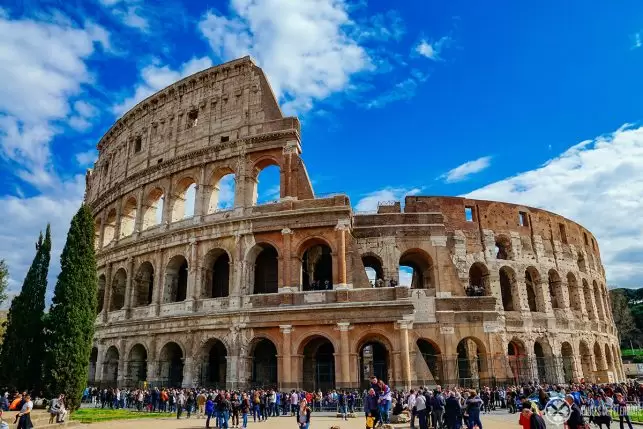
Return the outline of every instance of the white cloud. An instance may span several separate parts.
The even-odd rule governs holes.
[[[369,109],[374,108],[381,108],[393,102],[413,99],[420,84],[428,79],[428,75],[414,69],[411,72],[410,76],[394,85],[393,88],[374,97],[364,105]]]
[[[202,57],[200,58],[194,58],[181,65],[178,70],[174,70],[167,66],[159,66],[158,61],[143,68],[141,72],[142,81],[136,86],[134,94],[113,108],[113,112],[117,115],[122,115],[141,101],[162,89],[183,78],[212,66],[212,60],[208,57]]]
[[[490,166],[491,160],[491,156],[486,156],[466,162],[450,170],[442,176],[446,183],[451,183],[463,181],[467,179],[472,175],[480,172],[486,169]]]
[[[632,49],[637,49],[641,47],[642,45],[641,33],[639,32],[638,32],[633,35],[632,36]]]
[[[439,60],[441,59],[440,55],[443,49],[451,42],[451,38],[448,36],[444,36],[437,41],[433,43],[427,41],[423,39],[415,48],[416,53],[430,59],[435,60]]]
[[[551,210],[577,222],[589,229],[597,238],[609,283],[621,286],[640,286],[643,275],[643,212],[643,147],[643,127],[625,126],[611,134],[579,143],[537,169],[521,173],[515,176],[489,185],[468,194],[471,198],[507,201]]]
[[[84,167],[90,167],[94,164],[98,157],[98,153],[96,149],[92,149],[85,152],[77,153],[75,156],[77,162],[79,166]]]
[[[50,164],[50,141],[62,128],[56,122],[68,118],[71,112],[69,99],[82,93],[82,85],[93,81],[84,61],[93,55],[97,44],[102,44],[104,49],[109,49],[109,35],[103,28],[91,23],[85,23],[83,27],[76,26],[59,13],[47,19],[44,15],[37,19],[12,19],[6,15],[0,15],[0,64],[10,64],[10,67],[0,67],[0,81],[6,83],[0,86],[0,153],[17,167],[16,175],[36,186],[46,186],[52,183],[52,168]],[[72,125],[86,127],[77,119]]]
[[[353,209],[357,212],[371,212],[376,211],[380,202],[400,201],[403,206],[403,198],[408,195],[416,195],[421,192],[421,188],[400,188],[389,187],[364,195],[357,203]]]
[[[385,13],[377,14],[357,23],[355,30],[356,38],[360,41],[364,41],[371,40],[379,42],[385,42],[391,40],[399,41],[403,37],[406,32],[405,24],[400,14],[394,10],[390,10]]]
[[[348,14],[347,6],[344,0],[320,0],[300,1],[276,0],[232,0],[230,5],[231,19],[212,11],[208,12],[199,24],[200,31],[208,40],[213,51],[224,60],[240,57],[249,54],[253,56],[266,73],[275,92],[282,102],[286,113],[304,112],[310,109],[315,101],[347,88],[353,75],[371,68],[371,61],[366,51],[354,38],[353,22]]]
[[[149,20],[142,15],[143,7],[143,2],[140,0],[100,0],[100,3],[113,14],[115,18],[125,26],[137,29],[143,32],[147,32],[149,30],[150,26]]]

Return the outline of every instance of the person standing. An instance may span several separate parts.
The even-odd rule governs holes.
[[[416,397],[415,390],[411,388],[409,396],[407,400],[407,405],[410,415],[410,429],[415,429],[415,425],[416,411],[415,407],[416,403]]]
[[[438,387],[433,398],[432,405],[432,427],[436,429],[443,429],[443,418],[445,406],[445,400],[440,388]]]
[[[240,409],[242,417],[242,427],[243,429],[247,429],[248,421],[248,415],[250,411],[251,406],[250,401],[245,391],[242,395],[241,403],[240,405]]]
[[[206,429],[210,429],[210,421],[212,416],[214,412],[214,401],[213,401],[211,396],[208,396],[206,401],[204,405],[204,410],[206,417]]]
[[[451,391],[448,397],[445,402],[445,407],[444,416],[446,423],[448,429],[459,429],[459,425],[462,420],[462,409],[458,400],[455,396],[455,392]]]
[[[419,429],[428,429],[428,418],[427,413],[426,398],[423,393],[424,392],[419,391],[416,397],[415,404],[416,413],[418,418]]]
[[[297,409],[296,416],[296,420],[298,424],[299,429],[308,429],[310,424],[311,416],[311,411],[307,404],[306,399],[302,399]]]
[[[17,415],[18,419],[18,424],[17,429],[32,429],[33,425],[31,419],[31,412],[33,408],[33,403],[29,394],[23,396],[24,402],[19,413]]]
[[[176,405],[177,413],[177,419],[180,419],[182,412],[186,402],[186,399],[184,394],[183,391],[180,391],[177,397]]]
[[[618,412],[619,419],[620,429],[624,429],[624,422],[627,422],[629,429],[633,429],[633,427],[628,412],[627,403],[624,397],[621,393],[617,393],[616,396],[615,407]]]
[[[470,428],[474,428],[476,424],[480,429],[484,429],[480,419],[480,412],[483,402],[481,398],[477,394],[475,390],[471,390],[469,399],[466,402],[467,413],[469,417],[468,418],[468,424]]]

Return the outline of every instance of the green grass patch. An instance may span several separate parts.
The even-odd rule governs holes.
[[[73,413],[70,419],[78,421],[82,423],[92,423],[116,420],[122,420],[148,418],[160,418],[173,416],[173,413],[155,413],[134,411],[127,409],[112,409],[90,408],[81,408]]]
[[[633,422],[643,423],[643,410],[637,410],[633,411],[629,411],[630,420]],[[619,420],[618,413],[612,411],[612,418],[614,422],[619,422]]]
[[[621,349],[621,352],[622,356],[627,357],[638,356],[642,356],[643,354],[643,349],[633,349],[630,348],[626,349]]]

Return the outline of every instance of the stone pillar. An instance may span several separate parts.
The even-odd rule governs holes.
[[[134,267],[133,260],[131,257],[127,259],[126,266],[127,274],[125,294],[124,308],[126,314],[126,318],[130,318],[131,314],[131,306],[133,291],[133,286],[132,288],[134,273]]]
[[[103,323],[107,323],[110,304],[111,300],[112,290],[112,264],[108,263],[106,266],[105,273],[106,280],[104,297],[103,302],[103,309],[102,313],[103,319]]]
[[[163,296],[163,290],[165,286],[164,276],[165,270],[163,265],[164,257],[163,259],[164,251],[161,249],[156,258],[156,265],[154,273],[155,278],[154,280],[153,301],[152,305],[156,306],[155,307],[154,313],[157,317],[160,312],[160,306],[162,302]]]
[[[195,194],[194,221],[199,222],[206,213],[207,212],[207,208],[205,204],[205,190],[208,188],[205,184],[205,166],[201,166],[199,176],[199,181],[196,185]]]
[[[183,375],[182,387],[193,387],[193,359],[191,356],[184,358]]]
[[[466,340],[466,345],[467,357],[469,365],[473,386],[477,386],[475,387],[478,388],[480,376],[478,365],[478,347],[476,343],[472,340]]]
[[[116,222],[114,228],[114,235],[113,240],[114,244],[117,244],[121,237],[121,233],[122,211],[122,201],[118,201],[117,205],[116,206]]]
[[[350,387],[350,361],[349,338],[348,332],[350,328],[350,323],[346,322],[339,322],[337,325],[340,332],[340,370],[341,378],[338,384],[339,387],[347,388]]]
[[[350,222],[347,218],[346,220],[340,220],[335,228],[337,235],[337,255],[336,253],[338,274],[337,278],[338,284],[334,286],[336,290],[345,289],[351,289],[352,285],[347,283],[347,272],[346,249],[346,232],[350,227]]]
[[[173,191],[172,180],[170,180],[168,186],[167,192],[164,196],[163,206],[163,210],[161,222],[161,226],[167,226],[171,223],[172,211],[172,207],[174,200]]]
[[[400,332],[401,351],[402,365],[402,373],[400,379],[403,385],[405,390],[411,389],[411,365],[409,347],[409,341],[408,330],[412,328],[412,322],[406,320],[398,321]]]
[[[198,288],[197,282],[198,262],[198,241],[195,239],[191,239],[189,243],[190,247],[188,262],[188,276],[186,296],[186,300],[190,302],[191,308],[195,311],[197,310]]]
[[[291,339],[292,325],[280,325],[280,330],[283,336],[283,351],[282,358],[283,362],[281,376],[281,383],[278,383],[282,389],[288,390],[293,388],[292,354],[291,346],[292,347]]]
[[[99,385],[102,380],[103,374],[103,370],[104,360],[105,348],[100,343],[96,345],[97,351],[97,357],[95,375],[94,379],[95,383]]]
[[[299,290],[298,285],[293,284],[292,267],[292,239],[293,231],[289,228],[283,228],[281,231],[283,238],[284,245],[283,249],[282,268],[282,275],[283,280],[278,292],[282,293],[291,293]]]
[[[137,197],[137,201],[136,216],[133,235],[138,236],[142,230],[142,225],[144,217],[142,211],[144,195],[144,189],[142,186],[139,190]]]

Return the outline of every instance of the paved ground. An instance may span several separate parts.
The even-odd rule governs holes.
[[[97,423],[91,425],[91,429],[129,429],[133,428],[140,429],[204,429],[206,420],[194,418],[178,420],[174,418],[160,418],[158,419],[146,419]],[[327,429],[333,426],[338,426],[342,429],[364,429],[364,419],[356,418],[343,421],[337,418],[323,414],[313,414],[310,429]],[[482,422],[485,429],[519,429],[518,422],[518,414],[509,415],[505,412],[498,412],[493,414],[483,415]],[[248,429],[297,429],[297,425],[294,417],[274,417],[265,422],[257,423],[249,422]],[[397,428],[408,428],[409,424],[393,425]]]

